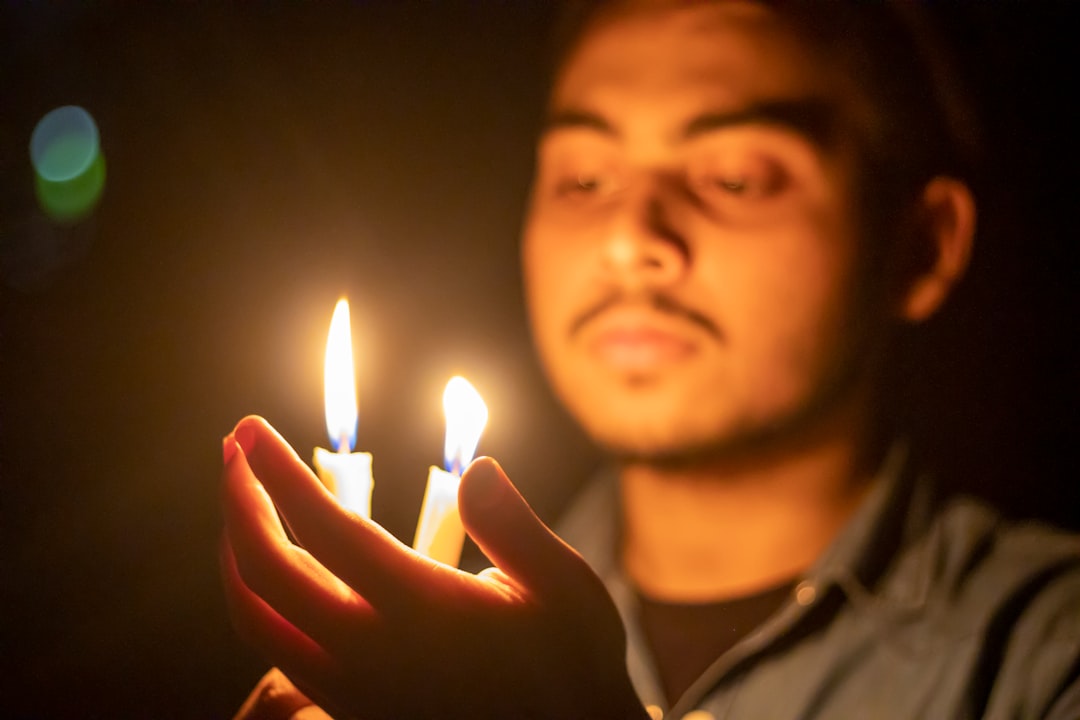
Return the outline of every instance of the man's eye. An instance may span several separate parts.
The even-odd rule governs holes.
[[[786,175],[777,168],[763,168],[754,172],[725,174],[708,174],[700,180],[698,186],[703,195],[720,199],[727,198],[745,200],[762,200],[770,198],[782,192],[786,184]]]
[[[579,175],[574,177],[562,179],[556,185],[556,194],[563,197],[576,196],[586,196],[597,193],[603,188],[603,184],[600,178],[595,176],[583,175]]]
[[[710,182],[714,190],[719,190],[734,195],[742,195],[747,193],[750,187],[750,183],[745,177],[729,178],[722,178],[712,178]]]

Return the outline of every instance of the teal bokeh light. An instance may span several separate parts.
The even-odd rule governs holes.
[[[98,129],[91,115],[79,106],[70,105],[53,109],[39,121],[32,134],[30,144],[30,154],[35,173],[35,186],[37,198],[43,212],[54,220],[62,222],[75,222],[89,214],[97,204],[103,192],[105,180],[105,161],[101,149]]]

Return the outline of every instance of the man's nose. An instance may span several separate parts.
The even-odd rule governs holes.
[[[662,178],[645,180],[624,189],[612,210],[603,252],[605,271],[611,275],[611,280],[632,289],[643,289],[671,285],[681,278],[689,266],[690,248],[687,240],[676,224],[674,214],[678,211],[674,188],[666,187]]]

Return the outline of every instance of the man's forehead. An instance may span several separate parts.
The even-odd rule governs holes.
[[[733,94],[732,105],[750,97],[807,95],[813,86],[821,82],[823,71],[784,20],[761,4],[736,0],[724,2],[646,2],[622,3],[589,22],[562,65],[552,93],[552,105],[582,103],[589,94],[626,88],[641,93],[663,93],[687,88],[707,92]],[[724,104],[724,99],[716,96],[710,104]]]
[[[823,125],[835,111],[827,90],[826,73],[814,68],[813,58],[783,20],[760,4],[734,1],[728,2],[693,3],[620,3],[619,11],[598,17],[585,32],[563,66],[551,95],[545,129],[549,132],[566,128],[589,129],[615,137],[634,126],[658,130],[673,140],[730,125],[754,122],[782,124],[821,140]]]

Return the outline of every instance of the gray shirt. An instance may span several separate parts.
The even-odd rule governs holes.
[[[1033,523],[1006,523],[991,509],[970,498],[937,499],[932,482],[909,472],[902,447],[892,451],[862,506],[831,546],[797,584],[790,598],[771,618],[714,661],[672,707],[667,706],[650,653],[637,620],[636,596],[617,563],[618,489],[613,477],[603,477],[587,488],[568,513],[558,533],[587,559],[606,584],[623,618],[628,638],[628,667],[637,692],[654,717],[727,720],[902,719],[1025,719],[1080,720],[1080,538]]]

